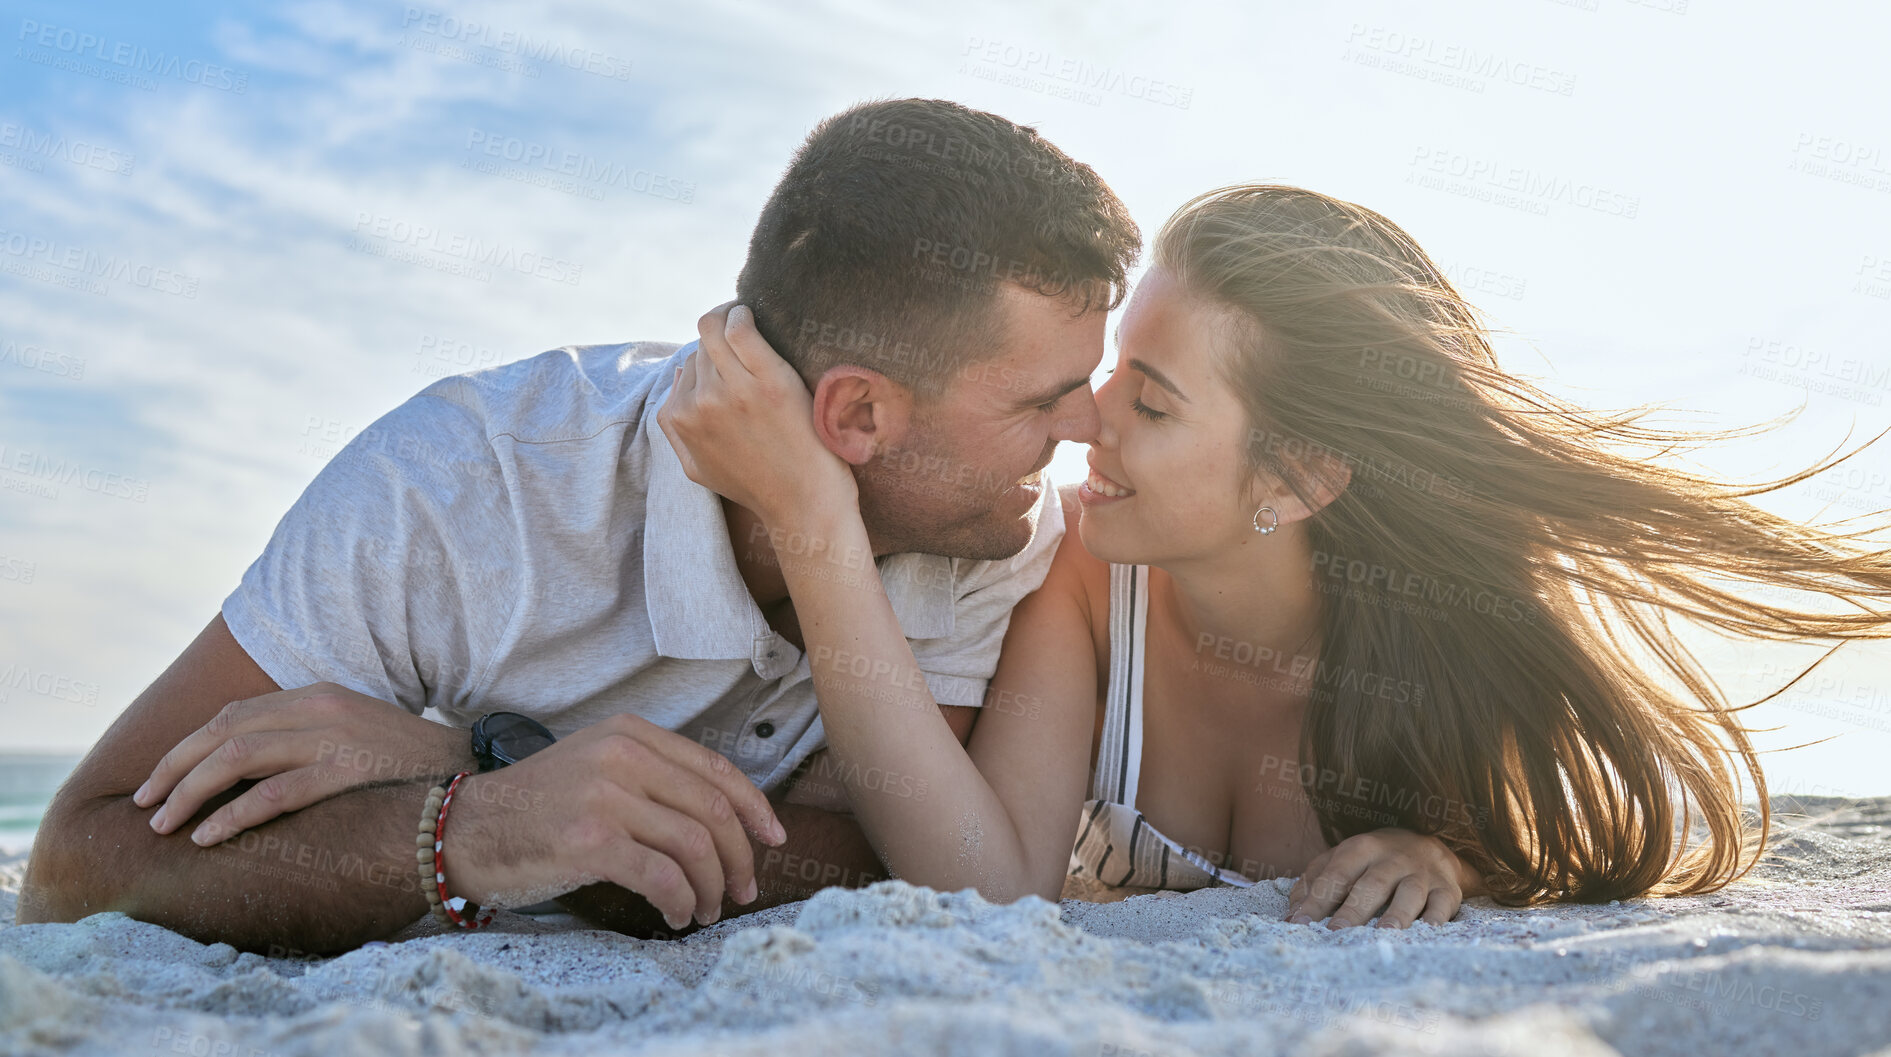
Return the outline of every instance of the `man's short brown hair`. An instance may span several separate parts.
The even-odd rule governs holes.
[[[999,352],[996,296],[1002,281],[1067,301],[1075,314],[1120,305],[1140,246],[1140,233],[1125,207],[1091,168],[1068,157],[1031,128],[947,100],[901,99],[865,103],[823,120],[810,134],[762,210],[737,285],[737,297],[753,311],[759,331],[811,384],[838,363],[869,367],[929,398],[943,392],[955,372]]]

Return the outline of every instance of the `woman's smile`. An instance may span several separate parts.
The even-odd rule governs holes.
[[[1092,465],[1088,476],[1078,490],[1079,501],[1087,506],[1105,504],[1132,497],[1136,492],[1120,484],[1100,472]]]

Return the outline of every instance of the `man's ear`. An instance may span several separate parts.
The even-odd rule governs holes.
[[[888,446],[897,444],[906,434],[913,410],[912,392],[878,372],[854,365],[837,365],[828,369],[817,382],[813,394],[813,415],[815,428],[826,447],[852,465],[864,465]]]

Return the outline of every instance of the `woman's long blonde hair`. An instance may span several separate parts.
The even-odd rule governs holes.
[[[1643,412],[1597,413],[1570,404],[1500,370],[1478,314],[1404,230],[1376,212],[1298,187],[1246,184],[1208,192],[1183,205],[1157,235],[1154,259],[1193,295],[1236,310],[1247,324],[1223,369],[1249,414],[1250,463],[1307,498],[1319,493],[1316,477],[1342,462],[1352,473],[1343,492],[1310,519],[1314,576],[1323,595],[1319,658],[1301,744],[1301,779],[1328,843],[1387,824],[1438,835],[1484,874],[1494,900],[1515,906],[1556,898],[1582,902],[1716,890],[1757,862],[1771,823],[1763,772],[1742,724],[1707,673],[1671,632],[1675,616],[1748,638],[1845,640],[1891,638],[1891,560],[1866,532],[1814,528],[1765,512],[1747,499],[1819,473],[1829,462],[1778,481],[1741,487],[1669,468],[1627,449],[1677,450],[1730,434],[1678,433],[1642,425]],[[1819,592],[1852,604],[1846,613],[1805,612],[1738,593],[1744,583]],[[1742,766],[1760,804],[1757,823],[1742,810]],[[1416,691],[1386,694],[1392,676]]]

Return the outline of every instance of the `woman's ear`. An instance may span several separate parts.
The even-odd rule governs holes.
[[[1254,505],[1267,505],[1274,510],[1281,524],[1307,519],[1338,498],[1350,484],[1351,465],[1331,452],[1317,451],[1292,462],[1284,469],[1294,477],[1292,484],[1267,471],[1257,471],[1253,479]]]
[[[853,466],[864,465],[889,446],[897,445],[906,434],[912,412],[912,392],[878,372],[854,365],[837,365],[828,369],[815,384],[813,399],[814,426],[826,447]]]
[[[1307,512],[1309,517],[1338,498],[1350,486],[1351,466],[1345,460],[1327,451],[1320,451],[1303,460],[1300,466],[1300,485],[1307,494],[1311,507]]]

